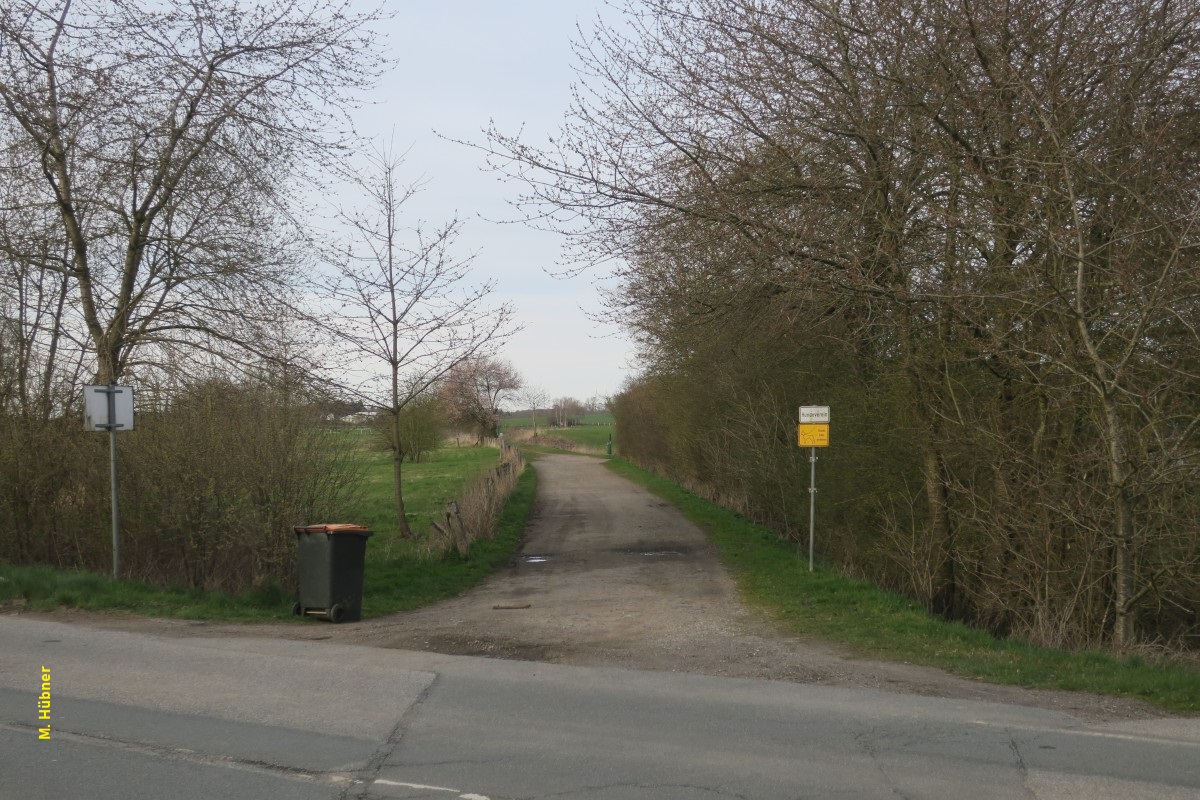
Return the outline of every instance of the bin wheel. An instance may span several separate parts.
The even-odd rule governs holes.
[[[292,615],[297,616],[303,616],[304,612],[304,608],[299,602],[295,602],[292,607]]]
[[[339,604],[335,604],[328,610],[328,617],[332,623],[339,623],[344,619],[345,611],[343,607]]]

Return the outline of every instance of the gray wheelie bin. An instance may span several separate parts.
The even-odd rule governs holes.
[[[322,616],[335,623],[361,620],[361,612],[364,562],[366,541],[374,533],[362,526],[350,524],[321,524],[293,528],[297,539],[298,583],[298,597],[292,612],[297,615]]]

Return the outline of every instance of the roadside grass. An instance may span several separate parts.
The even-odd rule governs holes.
[[[289,617],[294,592],[277,586],[265,586],[251,592],[235,595],[192,588],[160,588],[129,580],[113,581],[111,577],[95,573],[57,569],[46,566],[17,566],[0,564],[0,610],[13,607],[44,611],[65,607],[87,610],[119,610],[147,616],[213,620],[260,621]]]
[[[442,557],[423,553],[421,542],[398,542],[390,556],[382,552],[374,558],[368,557],[365,570],[363,611],[364,617],[377,616],[415,608],[459,594],[476,585],[510,560],[520,541],[532,506],[537,484],[537,475],[532,467],[527,466],[501,513],[494,536],[475,540],[471,546],[470,556],[465,559],[452,552]]]
[[[466,486],[498,461],[498,449],[446,447],[433,452],[425,463],[404,465],[406,511],[418,536],[410,540],[400,539],[393,509],[390,454],[373,446],[368,430],[347,434],[358,436],[364,474],[358,513],[345,520],[314,520],[310,522],[354,522],[371,528],[375,534],[368,542],[364,567],[363,617],[386,615],[457,595],[477,584],[509,559],[518,544],[533,501],[537,473],[527,467],[500,516],[496,536],[474,541],[469,557],[431,555],[424,540],[429,521],[439,517],[446,502],[457,497]],[[49,611],[63,606],[88,610],[118,610],[146,616],[233,621],[304,621],[290,615],[296,586],[265,586],[238,596],[189,588],[160,588],[129,580],[114,581],[105,575],[39,566],[16,566],[0,563],[0,607]]]
[[[1135,654],[1124,657],[1096,651],[1071,652],[1035,646],[1011,639],[1000,640],[985,631],[933,617],[916,602],[861,581],[847,579],[818,564],[815,573],[808,573],[807,556],[766,528],[750,522],[728,510],[697,497],[671,481],[638,468],[628,462],[614,459],[605,463],[613,471],[632,480],[671,503],[710,535],[746,600],[775,617],[790,634],[843,644],[862,657],[902,661],[942,668],[959,676],[1032,688],[1071,690],[1138,698],[1178,712],[1200,712],[1200,673],[1179,664]]]

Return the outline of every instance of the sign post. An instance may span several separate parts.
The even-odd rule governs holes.
[[[814,572],[815,502],[817,490],[815,482],[815,472],[817,459],[816,448],[829,446],[830,406],[801,406],[799,409],[798,446],[810,448],[810,487],[809,572]]]
[[[108,431],[110,439],[110,464],[113,578],[118,579],[120,566],[118,488],[116,442],[117,430],[132,430],[134,426],[133,403],[133,391],[131,387],[109,384],[105,385],[90,385],[84,387],[84,430],[89,431]]]

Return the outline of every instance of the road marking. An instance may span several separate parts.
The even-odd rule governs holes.
[[[971,722],[976,725],[1037,733],[1049,733],[1067,736],[1078,736],[1152,744],[1156,743],[1190,747],[1200,747],[1200,742],[1194,739],[1149,733],[1143,734],[1103,731],[1087,729],[1076,729],[1022,724],[1014,725],[998,721],[975,720]]]
[[[444,792],[458,795],[458,800],[490,800],[486,796],[470,793],[460,793],[458,789],[428,785],[394,781],[383,779],[376,779],[373,783],[375,784],[428,791]]]

